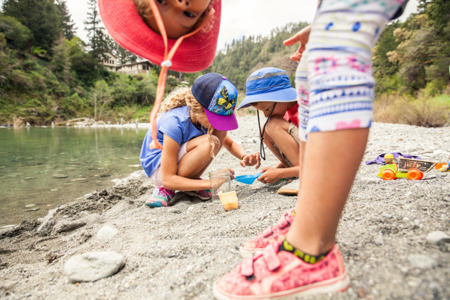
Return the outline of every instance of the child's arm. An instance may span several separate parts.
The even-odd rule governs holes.
[[[178,156],[179,146],[177,142],[168,136],[164,134],[163,146],[161,160],[161,177],[163,185],[166,188],[174,191],[177,190],[188,191],[205,190],[210,188],[210,180],[201,180],[191,179],[181,176],[177,175],[178,165]]]
[[[293,167],[283,168],[279,168],[267,167],[263,168],[263,172],[265,172],[256,180],[258,180],[263,183],[271,184],[274,183],[279,180],[285,178],[294,177],[298,177],[299,173],[299,166],[295,166]]]
[[[255,169],[256,168],[259,168],[260,164],[260,157],[259,153],[249,154],[246,153],[239,143],[237,143],[233,140],[227,135],[225,138],[224,142],[224,146],[232,155],[241,160],[240,164],[244,167],[247,166],[251,166],[256,165]]]
[[[300,44],[298,50],[289,58],[293,61],[297,61],[298,62],[302,56],[302,54],[308,41],[311,30],[312,25],[308,25],[308,26],[304,28],[290,38],[284,41],[283,44],[286,46],[291,46],[297,43],[298,41]]]

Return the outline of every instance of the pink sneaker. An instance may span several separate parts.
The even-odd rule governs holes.
[[[189,195],[199,199],[203,201],[211,199],[212,195],[211,191],[208,188],[208,190],[190,191],[186,191],[185,193]]]
[[[248,257],[261,252],[265,247],[273,242],[277,242],[283,240],[288,232],[291,225],[294,220],[293,210],[292,211],[284,212],[278,222],[273,226],[268,228],[254,238],[247,242],[243,244],[240,248],[240,254],[244,257]]]
[[[146,201],[145,205],[151,207],[149,208],[162,207],[166,207],[168,202],[171,198],[175,196],[174,192],[161,186],[154,188],[152,195],[149,200]]]
[[[326,293],[340,291],[345,291],[349,286],[349,279],[346,274],[343,260],[336,244],[325,258],[315,264],[308,264],[293,254],[287,251],[279,251],[280,242],[271,244],[262,251],[264,252],[251,258],[247,258],[214,284],[214,296],[218,299],[268,299],[293,296],[302,296],[321,293]]]

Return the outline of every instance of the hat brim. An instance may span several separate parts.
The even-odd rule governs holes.
[[[100,16],[109,34],[124,48],[156,64],[160,65],[164,58],[165,49],[163,40],[161,36],[148,27],[139,14],[133,0],[98,0]],[[183,41],[172,59],[172,65],[170,69],[177,71],[186,73],[202,71],[211,65],[215,56],[220,25],[221,11],[221,0],[213,0],[214,15],[209,20],[209,24],[206,24],[204,28],[192,36],[187,38]],[[169,51],[177,40],[173,39],[168,39]]]
[[[297,101],[297,94],[295,89],[291,87],[286,89],[270,92],[246,96],[240,104],[237,109],[245,108],[249,106],[254,103],[263,102],[292,102]]]
[[[204,108],[204,110],[206,114],[208,120],[214,129],[221,131],[225,131],[234,130],[238,128],[238,124],[237,119],[234,113],[228,116],[224,116],[213,113]]]

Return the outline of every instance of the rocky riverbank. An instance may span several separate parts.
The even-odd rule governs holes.
[[[241,260],[238,249],[239,245],[278,220],[281,212],[294,206],[297,197],[277,195],[276,191],[284,182],[273,185],[264,185],[258,182],[250,186],[233,182],[233,189],[237,191],[240,209],[225,212],[220,204],[209,201],[204,202],[184,196],[176,205],[167,208],[149,209],[143,205],[153,189],[141,170],[118,182],[111,188],[92,192],[74,202],[55,208],[44,218],[37,220],[25,220],[18,226],[2,228],[0,232],[0,298],[8,299],[212,299],[212,283]],[[399,152],[435,161],[447,161],[450,157],[450,128],[426,128],[403,125],[374,123],[368,146],[340,224],[338,239],[351,281],[351,288],[343,294],[318,296],[311,299],[444,299],[450,297],[449,278],[450,173],[431,171],[420,181],[397,180],[385,182],[377,177],[379,165],[366,165],[364,161],[375,159],[380,153]],[[67,262],[88,254],[95,255],[96,260],[108,262],[97,268],[115,275],[92,282],[73,283],[83,279],[73,279],[67,269]],[[256,116],[239,117],[240,128],[230,135],[253,153],[259,149]],[[237,160],[223,150],[218,156],[215,167],[233,166],[237,174],[254,174],[256,170],[240,167]],[[87,281],[94,275],[88,266],[80,273]],[[267,166],[276,164],[275,158],[268,154]]]

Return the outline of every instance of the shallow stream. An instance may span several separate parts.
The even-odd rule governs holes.
[[[109,187],[114,184],[113,179],[125,177],[134,171],[141,170],[139,159],[140,148],[147,129],[125,128],[108,128],[0,128],[0,226],[16,224],[26,217],[38,217],[46,215],[47,211],[59,205],[72,201],[81,196],[94,190]]]

